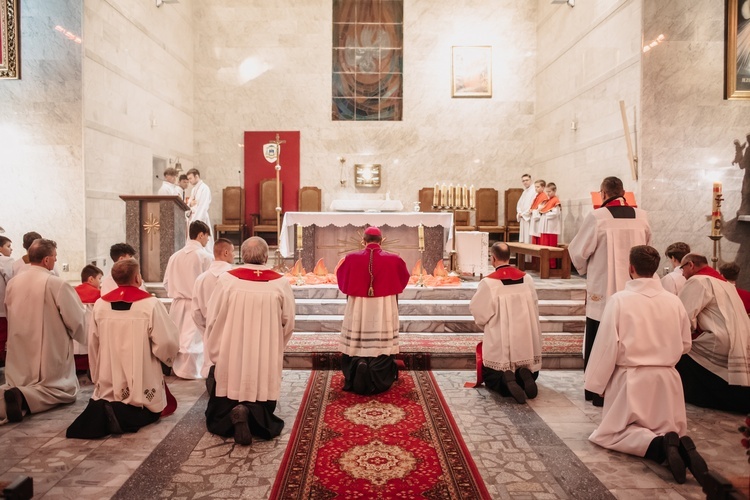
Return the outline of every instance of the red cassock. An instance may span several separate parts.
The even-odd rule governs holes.
[[[403,259],[396,254],[383,251],[378,243],[370,243],[362,250],[348,254],[336,272],[339,289],[347,295],[358,297],[381,297],[400,294],[409,282],[410,274]],[[372,280],[369,269],[372,255]],[[372,295],[367,293],[372,285],[373,291]]]

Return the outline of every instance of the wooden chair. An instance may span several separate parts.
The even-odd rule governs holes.
[[[420,203],[420,211],[425,212],[436,212],[432,205],[433,204],[434,188],[430,187],[419,189],[418,200]]]
[[[506,227],[499,225],[499,212],[498,191],[493,188],[481,188],[476,191],[476,215],[477,231],[487,232],[491,234],[500,234],[504,240]]]
[[[513,234],[520,235],[520,225],[516,218],[516,210],[518,202],[524,190],[520,188],[510,188],[505,190],[505,212],[504,216],[505,222],[505,242],[510,241],[510,235]],[[518,235],[515,240],[518,241]]]
[[[253,235],[258,236],[262,233],[266,234],[266,241],[272,240],[278,245],[276,241],[276,236],[278,231],[276,213],[276,178],[262,179],[259,184],[259,214],[255,215],[255,220],[253,226]],[[283,194],[281,182],[279,182],[279,188]],[[269,233],[273,234],[274,238],[268,238]]]
[[[454,210],[454,223],[456,227],[456,231],[476,231],[478,227],[471,225],[470,216],[470,211],[466,210]]]
[[[228,233],[237,233],[241,244],[245,237],[246,232],[245,215],[245,201],[244,188],[237,186],[227,186],[222,191],[222,223],[214,225],[214,234],[217,239]]]
[[[299,212],[320,212],[322,205],[322,196],[320,188],[312,186],[306,186],[299,189]]]

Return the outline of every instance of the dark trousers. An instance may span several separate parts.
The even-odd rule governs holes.
[[[206,382],[209,395],[209,400],[205,413],[207,430],[211,433],[225,437],[230,437],[234,435],[234,427],[230,415],[232,409],[240,404],[247,407],[249,413],[248,418],[248,425],[252,435],[268,440],[280,435],[284,425],[284,421],[273,414],[276,406],[276,401],[249,402],[242,402],[225,397],[217,397],[215,393],[214,367],[212,367]]]
[[[110,405],[123,433],[135,433],[141,428],[157,421],[160,417],[160,413],[154,413],[145,408],[133,406],[119,402],[109,402],[105,400],[90,400],[86,408],[67,429],[66,438],[87,439],[93,439],[105,437],[109,435],[107,415],[105,411],[105,405]]]
[[[584,371],[586,369],[598,330],[601,321],[599,321],[586,317],[584,343]],[[596,394],[590,391],[585,390],[585,396],[586,400],[591,400]]]
[[[387,391],[398,378],[398,369],[393,355],[381,355],[377,357],[352,357],[342,353],[341,367],[345,380],[343,388],[344,391],[356,392],[365,395],[369,395],[381,393]],[[357,367],[360,362],[368,364],[367,377],[361,385],[366,389],[362,392],[354,391],[354,381],[356,374]]]
[[[687,403],[702,407],[745,414],[750,413],[750,387],[736,386],[730,385],[720,377],[700,365],[685,353],[676,366],[682,380],[684,396]]]
[[[508,389],[503,377],[504,372],[483,366],[482,369],[482,375],[484,383],[487,388],[500,394],[505,397],[511,397],[512,395]],[[519,375],[519,371],[515,370],[515,377],[516,381],[522,389],[525,385]],[[539,371],[532,373],[534,380],[538,379]]]

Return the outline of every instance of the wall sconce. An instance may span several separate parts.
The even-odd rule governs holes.
[[[552,0],[551,3],[554,4],[566,4],[570,6],[571,8],[575,6],[575,0]]]
[[[340,163],[340,185],[341,187],[345,187],[347,182],[344,176],[344,165],[347,159],[343,157],[339,157],[338,160]]]

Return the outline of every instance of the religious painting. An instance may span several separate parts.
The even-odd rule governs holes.
[[[492,46],[453,46],[452,51],[452,97],[456,98],[465,97],[492,97]]]
[[[18,10],[20,0],[0,0],[0,79],[18,79],[20,76],[20,71],[19,20],[20,16]]]
[[[402,121],[403,103],[403,0],[333,0],[332,58],[332,121]]]
[[[727,20],[726,25],[727,29],[726,46],[726,97],[733,100],[750,99],[750,0],[727,0]]]
[[[355,164],[355,186],[360,187],[380,187],[381,183],[381,164]]]

